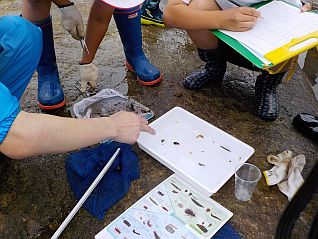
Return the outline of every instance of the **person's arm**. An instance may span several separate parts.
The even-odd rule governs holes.
[[[258,17],[260,16],[258,11],[253,8],[247,7],[242,7],[232,8],[224,11],[220,10],[207,11],[205,10],[197,10],[186,4],[180,0],[169,0],[164,12],[164,19],[165,25],[182,29],[189,30],[219,29],[223,29],[237,31],[245,31],[251,28],[255,23]]]
[[[91,7],[87,25],[86,32],[86,36],[85,40],[89,51],[89,53],[84,50],[83,53],[82,59],[80,63],[83,64],[87,64],[92,63],[95,56],[97,50],[106,33],[112,16],[115,9],[111,7],[99,0],[95,0]]]
[[[135,143],[139,135],[140,131],[144,131],[153,134],[155,133],[153,129],[147,125],[147,121],[133,113],[125,112],[120,112],[108,117],[92,119],[80,119],[64,118],[50,115],[42,114],[29,113],[21,111],[17,116],[4,140],[0,146],[0,152],[12,158],[19,159],[40,154],[51,153],[66,152],[95,144],[108,139],[112,139],[116,141],[130,144]]]

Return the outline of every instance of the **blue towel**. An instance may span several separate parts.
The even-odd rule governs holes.
[[[121,148],[121,150],[110,168],[83,205],[84,208],[91,214],[101,220],[105,217],[106,211],[126,195],[130,187],[132,181],[140,177],[139,164],[138,158],[132,150],[131,145],[123,144],[115,142],[103,143],[94,148],[87,148],[71,154],[66,160],[65,162],[67,177],[69,184],[77,199],[80,199],[118,148]]]
[[[230,223],[226,223],[212,238],[213,239],[241,239],[241,237],[237,231],[232,227]]]

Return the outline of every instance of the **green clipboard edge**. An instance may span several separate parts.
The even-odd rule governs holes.
[[[246,58],[256,66],[261,69],[264,69],[265,67],[264,63],[256,56],[251,52],[244,46],[239,42],[233,38],[219,31],[219,30],[214,29],[209,31],[214,34],[214,35],[227,44]],[[253,7],[258,8],[272,1],[265,1],[267,2],[263,2],[255,4],[250,7]],[[272,66],[274,65],[270,65],[268,66]],[[267,64],[266,67],[268,67]]]

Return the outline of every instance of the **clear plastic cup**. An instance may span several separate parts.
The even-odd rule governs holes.
[[[250,200],[252,196],[254,190],[258,182],[261,177],[261,171],[255,165],[248,163],[243,163],[245,164],[238,165],[236,169],[235,176],[235,195],[238,200],[245,201]]]

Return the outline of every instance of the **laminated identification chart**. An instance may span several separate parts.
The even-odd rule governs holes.
[[[200,239],[211,238],[230,218],[233,214],[228,210],[210,198],[204,197],[190,189],[183,181],[176,176],[172,175],[147,194],[110,224],[95,237],[97,239],[167,239]]]

